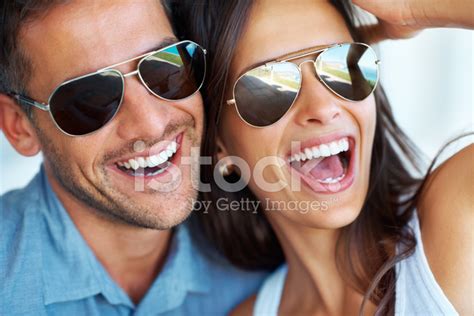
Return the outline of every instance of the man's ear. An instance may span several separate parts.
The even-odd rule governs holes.
[[[35,129],[25,113],[15,101],[9,96],[0,93],[0,128],[10,143],[19,154],[26,156],[34,156],[40,151],[41,147]]]

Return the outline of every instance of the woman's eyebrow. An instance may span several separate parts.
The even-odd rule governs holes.
[[[266,64],[270,62],[275,61],[277,57],[274,57],[263,60],[261,60],[250,65],[244,68],[244,70],[240,72],[237,78],[241,77],[243,75],[250,70]]]
[[[335,43],[331,44],[319,45],[307,48],[302,49],[292,52],[281,55],[280,55],[256,62],[247,67],[241,72],[239,74],[238,78],[250,70],[266,64],[270,62],[279,62],[292,59],[299,56],[303,57],[304,55],[312,52],[316,53],[318,50],[322,50],[339,44],[340,43]]]

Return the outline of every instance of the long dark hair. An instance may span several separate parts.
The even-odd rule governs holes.
[[[375,136],[372,154],[369,188],[361,213],[354,222],[342,229],[337,248],[343,250],[343,257],[337,260],[339,269],[349,284],[365,296],[360,312],[369,299],[377,305],[377,314],[393,314],[395,302],[395,264],[412,253],[416,244],[415,236],[407,224],[413,214],[419,189],[422,182],[416,175],[421,174],[420,157],[416,148],[396,123],[390,105],[381,85],[375,92],[377,115]],[[217,125],[227,86],[230,63],[252,7],[253,0],[211,1],[174,0],[168,2],[179,35],[198,42],[208,49],[208,77],[203,92],[207,124],[202,154],[213,157],[213,165],[202,167],[202,182],[211,184],[211,192],[203,193],[201,197],[215,206],[218,199],[223,197],[239,201],[243,198],[257,200],[248,188],[232,193],[221,190],[214,181],[213,172],[216,161],[216,145]],[[284,262],[284,255],[274,232],[262,210],[254,214],[247,212],[222,212],[211,207],[208,214],[193,213],[194,219],[210,244],[226,256],[231,263],[246,269],[273,269]],[[367,35],[356,28],[360,22],[349,0],[331,0],[333,5],[343,17],[355,41],[366,42]],[[233,173],[227,181],[238,181]]]

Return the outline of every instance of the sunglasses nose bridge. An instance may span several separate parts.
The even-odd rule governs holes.
[[[121,75],[125,78],[129,78],[127,77],[138,75],[139,71],[138,69],[137,69],[133,71],[125,74],[123,74]]]
[[[315,62],[314,60],[304,60],[306,61],[302,61],[298,66],[301,78],[301,84],[302,86],[304,81],[303,78],[305,77],[304,73],[306,72],[308,72],[303,69],[304,64],[311,64],[310,70],[312,77],[314,77],[319,81],[321,81],[316,69]],[[301,87],[300,88],[301,90]]]
[[[298,64],[298,68],[299,68],[301,72],[302,70],[303,65],[307,63],[311,63],[314,64],[314,60],[310,59],[306,60],[305,60]]]
[[[125,79],[129,77],[135,76],[139,77],[136,79],[145,87],[147,91],[153,93],[149,88],[143,79],[138,68],[137,69],[131,72],[124,74],[122,74],[122,77]],[[125,86],[125,82],[124,80],[124,84]]]

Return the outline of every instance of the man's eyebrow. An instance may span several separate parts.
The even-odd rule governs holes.
[[[144,57],[151,53],[171,45],[177,43],[178,39],[175,37],[166,37],[160,41],[158,45],[157,45],[153,48],[149,49],[145,52],[144,52],[140,55],[124,61],[102,68],[96,71],[102,71],[108,69],[114,68],[116,67]]]
[[[149,52],[159,50],[170,45],[174,44],[178,42],[178,39],[175,37],[166,37],[160,41],[156,46],[149,50],[148,50]]]

